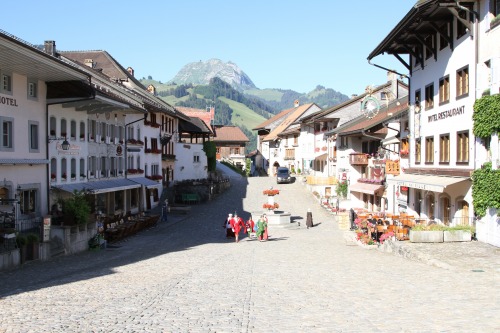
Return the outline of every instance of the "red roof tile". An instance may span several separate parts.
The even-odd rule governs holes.
[[[249,142],[248,138],[239,127],[235,126],[223,126],[221,127],[217,127],[216,130],[216,135],[214,139],[215,142],[227,142],[231,141],[236,142]]]

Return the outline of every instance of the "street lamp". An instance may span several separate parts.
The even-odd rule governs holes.
[[[65,150],[69,150],[70,146],[70,143],[68,142],[66,137],[54,137],[48,136],[47,142],[50,143],[54,141],[57,141],[64,140],[61,145],[62,149]]]

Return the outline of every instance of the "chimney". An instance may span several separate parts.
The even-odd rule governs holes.
[[[354,99],[359,96],[356,94],[352,94],[351,97],[351,99]]]
[[[294,103],[294,107],[299,107],[300,103],[299,100],[295,100]]]
[[[132,77],[134,77],[134,69],[132,67],[128,67],[127,70]]]
[[[389,71],[387,73],[387,82],[393,82],[397,80],[397,76],[396,73]]]
[[[94,64],[93,59],[84,59],[84,64],[89,67],[92,68],[94,68]]]
[[[56,46],[55,41],[51,41],[49,40],[44,42],[44,49],[45,53],[46,53],[52,56],[55,56],[56,52]]]
[[[156,89],[151,83],[147,88],[147,89],[151,94],[156,95]]]

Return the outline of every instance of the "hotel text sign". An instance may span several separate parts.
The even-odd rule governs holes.
[[[8,105],[18,107],[16,99],[8,97],[0,96],[0,104]]]
[[[428,116],[428,121],[429,123],[435,121],[441,120],[452,117],[465,114],[465,107],[464,105],[459,107],[440,112],[436,114]]]

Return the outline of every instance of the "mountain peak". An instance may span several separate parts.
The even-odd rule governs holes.
[[[244,90],[254,88],[256,87],[250,78],[235,64],[229,61],[225,62],[219,59],[213,58],[206,61],[193,62],[186,65],[177,73],[173,79],[168,82],[172,83],[181,84],[208,85],[212,78],[217,77],[226,82],[238,90]]]

